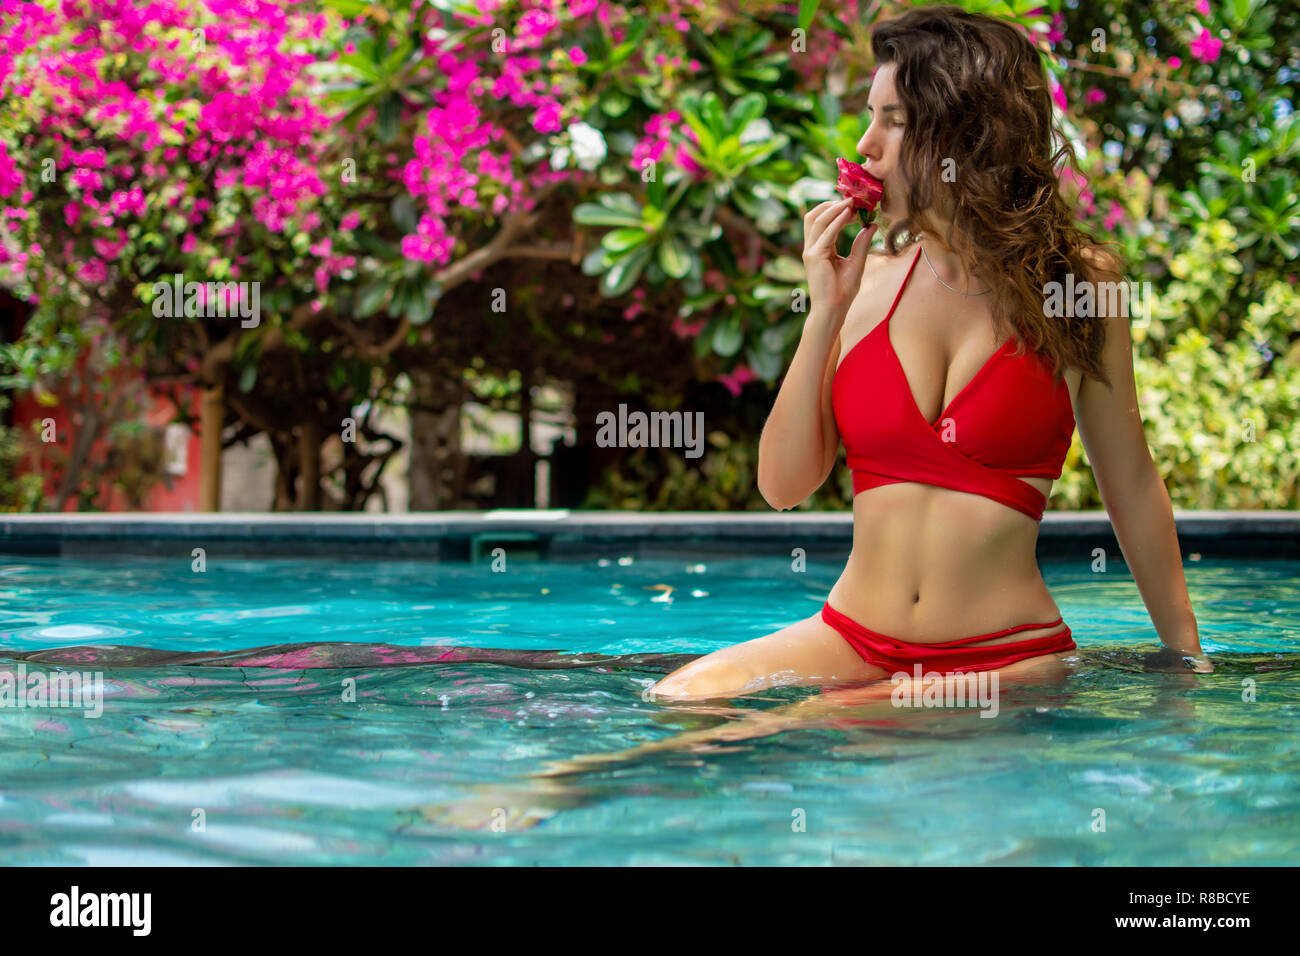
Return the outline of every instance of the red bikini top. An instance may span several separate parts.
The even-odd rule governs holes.
[[[1066,382],[1054,382],[1050,366],[1031,350],[1015,358],[1015,337],[1001,345],[931,425],[922,415],[888,334],[889,322],[916,265],[919,249],[886,317],[844,355],[832,379],[833,414],[853,473],[853,493],[896,482],[917,482],[985,496],[1041,521],[1047,496],[1019,477],[1059,478],[1076,424]]]

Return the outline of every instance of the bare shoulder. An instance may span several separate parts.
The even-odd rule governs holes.
[[[908,259],[915,253],[914,244],[909,243],[899,247],[898,253],[892,254],[883,246],[873,246],[868,255],[868,268],[872,265],[873,261],[878,265],[893,263]]]
[[[865,289],[874,281],[879,281],[881,277],[886,277],[892,275],[892,270],[900,264],[907,256],[909,248],[904,247],[897,254],[891,255],[885,248],[873,248],[868,252],[861,286]]]
[[[1090,243],[1080,248],[1080,254],[1089,272],[1085,278],[1093,282],[1110,281],[1115,282],[1121,279],[1121,267],[1119,259],[1103,245],[1098,243]]]
[[[853,327],[858,320],[851,318],[860,314],[876,296],[877,290],[884,287],[888,280],[881,277],[888,272],[890,265],[896,258],[881,250],[872,249],[868,251],[856,292],[846,311],[846,324]]]

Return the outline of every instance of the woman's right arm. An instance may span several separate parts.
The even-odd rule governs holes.
[[[837,456],[839,439],[833,416],[825,414],[829,408],[828,394],[839,353],[839,330],[842,322],[820,313],[815,305],[809,313],[795,354],[762,432],[759,445],[757,485],[765,500],[777,511],[793,508],[814,492],[825,480]]]
[[[835,239],[854,214],[849,200],[823,202],[805,216],[805,247],[803,259],[808,280],[810,306],[797,349],[760,437],[757,482],[764,499],[777,511],[795,507],[820,487],[832,468],[840,446],[829,397],[839,350],[839,332],[848,309],[859,288],[875,223],[858,233],[848,258],[836,254]]]

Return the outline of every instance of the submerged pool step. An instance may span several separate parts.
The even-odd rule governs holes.
[[[541,535],[529,532],[503,532],[482,533],[473,535],[470,540],[469,558],[471,562],[476,564],[494,559],[494,551],[498,548],[502,549],[506,560],[540,561],[544,556],[545,542]]]

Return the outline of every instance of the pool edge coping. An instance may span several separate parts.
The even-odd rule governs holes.
[[[105,557],[132,554],[173,555],[203,547],[209,553],[238,553],[253,556],[355,556],[477,561],[499,549],[513,555],[551,559],[613,554],[666,555],[744,554],[749,544],[816,544],[820,551],[851,548],[854,519],[851,510],[771,513],[654,512],[502,509],[494,511],[446,511],[397,514],[350,513],[178,512],[76,514],[11,514],[0,517],[0,554],[81,557]],[[1300,511],[1174,510],[1180,549],[1187,556],[1300,559]],[[1108,513],[1098,510],[1046,513],[1038,531],[1037,548],[1040,557],[1079,556],[1081,546],[1089,553],[1121,551]]]

